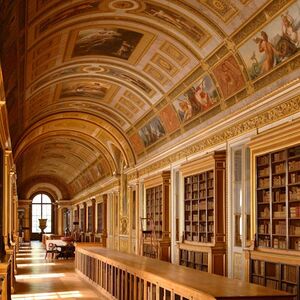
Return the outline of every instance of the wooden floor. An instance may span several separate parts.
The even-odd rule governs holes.
[[[18,273],[16,276],[16,289],[15,293],[12,297],[12,299],[25,300],[33,300],[37,299],[41,300],[52,299],[82,299],[86,300],[103,299],[108,299],[80,278],[75,272],[74,267],[74,260],[53,260],[49,259],[45,260],[45,252],[44,248],[40,242],[31,242],[31,244],[23,244],[17,257]]]

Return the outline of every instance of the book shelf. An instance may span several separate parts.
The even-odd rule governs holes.
[[[250,281],[257,284],[275,289],[280,290],[286,291],[294,295],[294,300],[299,300],[299,283],[299,266],[273,262],[253,259],[255,260],[251,260],[251,268]]]
[[[103,202],[99,202],[101,203],[97,203],[97,233],[102,233],[103,231],[103,211],[104,213],[103,208]]]
[[[144,183],[145,189],[143,224],[142,222],[141,227],[143,236],[142,240],[144,245],[141,245],[143,256],[156,257],[162,260],[169,261],[170,259],[170,243],[169,220],[169,202],[170,180],[170,171],[163,171],[163,172],[155,176],[147,178]]]
[[[251,212],[251,236],[255,237],[253,244],[254,248],[248,251],[249,280],[256,283],[291,292],[295,295],[294,299],[300,300],[300,281],[299,277],[300,259],[300,149],[300,121],[294,120],[263,132],[253,139],[249,144],[251,152],[251,165],[252,175],[251,179],[253,206]]]
[[[180,265],[186,266],[188,267],[202,271],[208,272],[208,253],[206,252],[192,251],[184,250],[180,250]]]
[[[182,165],[181,170],[183,178],[184,223],[183,228],[183,243],[179,243],[179,248],[180,264],[193,268],[221,275],[226,275],[226,269],[225,265],[226,259],[226,251],[225,216],[225,187],[226,155],[225,151],[219,151],[208,155],[200,159]]]
[[[92,206],[88,206],[87,208],[88,216],[88,225],[87,232],[92,232],[93,230],[93,208]]]
[[[184,199],[185,210],[184,227],[184,239],[188,241],[193,241],[207,243],[212,243],[214,240],[214,171],[210,170],[199,174],[188,176],[184,178],[184,188],[185,192]]]
[[[151,231],[153,224],[154,228],[157,239],[162,237],[163,214],[162,193],[162,184],[157,186],[146,189],[146,215],[149,219],[146,225],[147,231]],[[150,219],[151,219],[153,223],[152,225]]]
[[[256,161],[256,174],[257,178],[256,185],[257,213],[257,246],[270,248],[281,249],[300,250],[300,145],[285,148],[275,152],[271,152],[263,155],[257,156]]]

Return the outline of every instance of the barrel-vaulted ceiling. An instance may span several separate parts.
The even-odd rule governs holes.
[[[46,0],[8,1],[2,0],[2,62],[10,121],[10,127],[18,175],[18,183],[24,191],[41,182],[51,183],[62,188],[64,197],[72,197],[82,190],[120,170],[121,165],[131,167],[154,149],[178,136],[193,127],[233,105],[242,98],[259,89],[258,81],[275,68],[275,62],[268,65],[264,55],[269,55],[264,47],[269,39],[277,48],[276,66],[297,56],[300,40],[294,41],[282,42],[284,24],[284,17],[299,21],[300,0],[104,0]]]

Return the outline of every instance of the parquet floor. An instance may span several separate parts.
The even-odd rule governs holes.
[[[81,299],[85,300],[104,299],[108,299],[101,294],[76,274],[74,267],[74,260],[57,260],[49,259],[45,260],[45,252],[44,248],[40,242],[32,242],[29,244],[23,244],[17,256],[18,273],[16,276],[16,290],[14,295],[12,295],[12,299],[21,300],[31,300],[62,299]]]

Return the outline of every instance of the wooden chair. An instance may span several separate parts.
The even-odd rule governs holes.
[[[50,255],[51,253],[51,259],[56,258],[55,255],[60,253],[60,251],[58,250],[56,245],[52,243],[49,243],[48,245],[48,249],[46,249],[45,259],[47,259],[49,253]]]

